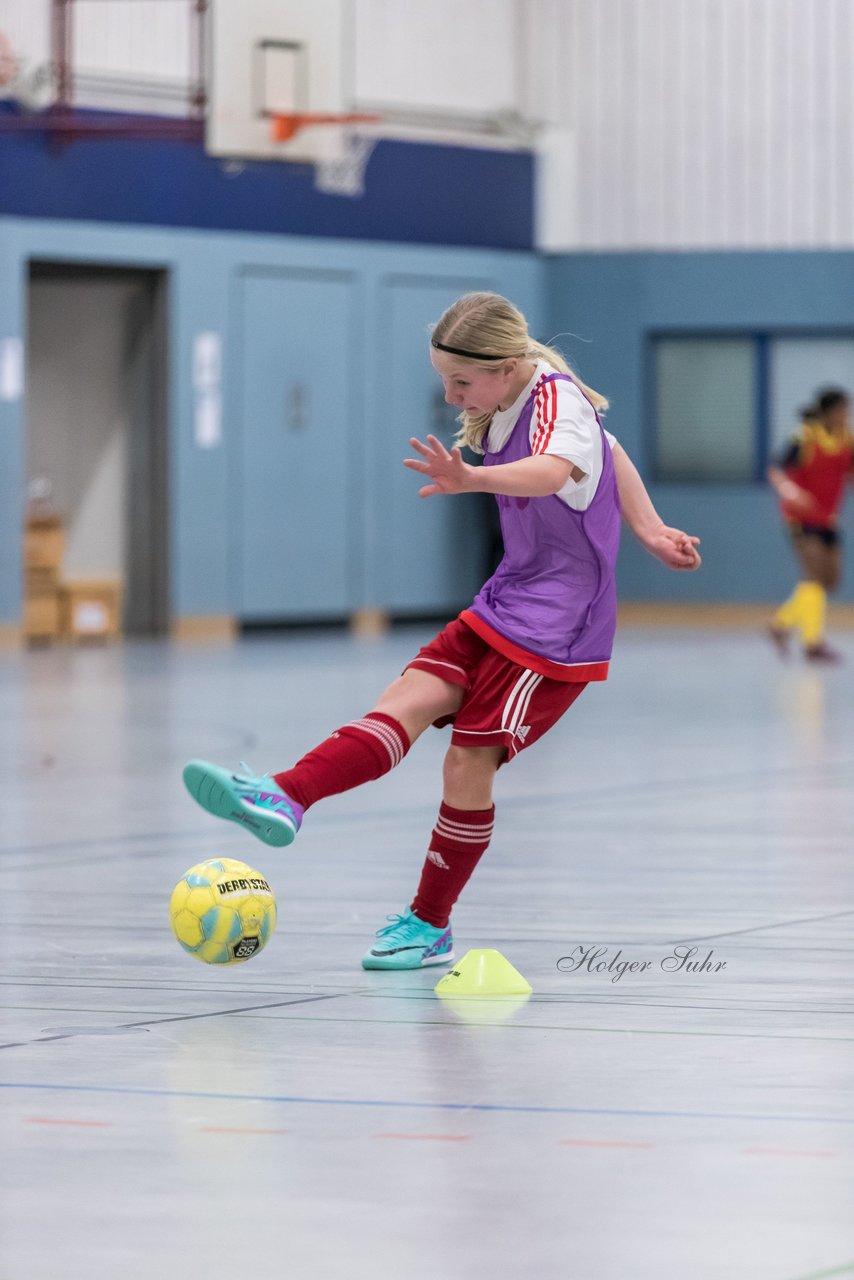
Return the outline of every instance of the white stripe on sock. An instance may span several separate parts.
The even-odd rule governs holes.
[[[380,741],[388,752],[392,768],[401,762],[405,754],[404,745],[400,737],[392,728],[381,721],[365,718],[350,723],[347,727],[362,731]]]
[[[450,824],[441,818],[437,821],[435,830],[440,834],[452,839],[457,838],[479,838],[489,836],[494,831],[494,823],[484,825],[474,824],[470,825],[458,824]]]

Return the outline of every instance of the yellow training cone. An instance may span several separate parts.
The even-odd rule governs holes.
[[[532,987],[499,951],[492,949],[468,951],[439,982],[434,989],[437,995],[458,996],[508,996],[531,995]]]

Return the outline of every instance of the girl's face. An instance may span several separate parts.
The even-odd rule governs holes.
[[[431,360],[434,368],[442,380],[446,402],[474,416],[491,412],[500,407],[510,407],[533,373],[535,365],[511,357],[491,368],[463,360],[434,348],[431,352]]]

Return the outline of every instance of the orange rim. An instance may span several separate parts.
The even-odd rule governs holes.
[[[381,118],[375,114],[353,113],[287,113],[271,115],[271,136],[275,142],[286,142],[293,139],[303,128],[320,125],[340,125],[362,123],[377,123]]]

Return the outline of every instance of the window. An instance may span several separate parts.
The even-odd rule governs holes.
[[[756,377],[753,342],[749,339],[707,338],[661,339],[656,343],[657,432],[656,472],[660,479],[677,480],[727,481],[752,479],[754,472],[754,432]]]
[[[679,482],[749,482],[763,479],[769,458],[779,453],[798,425],[800,410],[830,384],[854,391],[854,335],[782,335],[755,333],[743,335],[663,335],[652,338],[654,471],[658,480]]]

